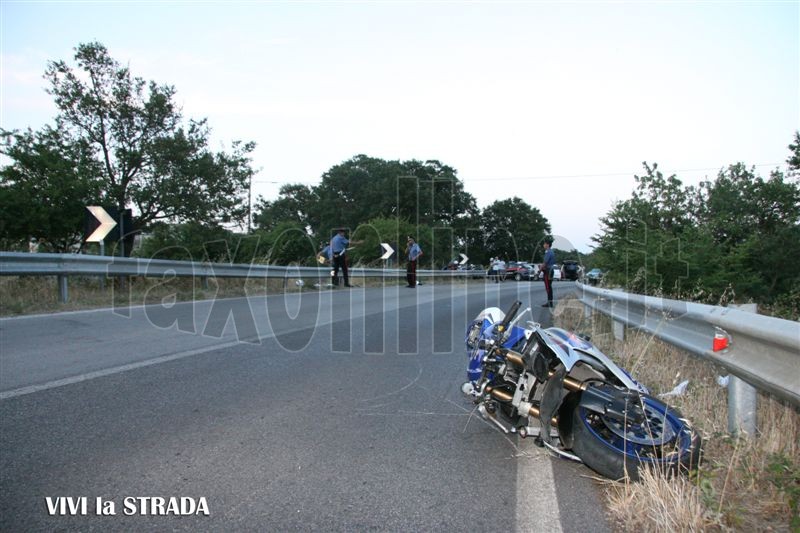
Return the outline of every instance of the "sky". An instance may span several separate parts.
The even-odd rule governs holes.
[[[481,207],[516,195],[541,211],[551,224],[559,248],[589,252],[601,219],[617,202],[629,198],[645,161],[691,185],[715,177],[720,169],[741,161],[764,176],[785,166],[795,131],[800,129],[800,2],[621,2],[444,2],[88,1],[1,1],[0,11],[0,127],[10,130],[53,124],[56,111],[42,76],[49,61],[64,60],[74,66],[74,48],[97,40],[136,76],[174,86],[185,118],[207,118],[212,130],[212,149],[229,149],[233,140],[256,141],[254,195],[274,200],[282,183],[317,184],[328,169],[359,154],[391,160],[438,160],[452,167]]]

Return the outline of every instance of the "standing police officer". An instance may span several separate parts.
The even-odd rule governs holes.
[[[413,237],[408,236],[406,252],[408,261],[407,266],[407,276],[408,288],[416,288],[416,274],[417,260],[423,253],[419,245],[418,245]]]
[[[344,280],[344,287],[350,287],[348,267],[346,256],[346,250],[351,241],[345,237],[345,228],[339,228],[336,230],[337,234],[331,239],[328,249],[328,256],[332,263],[332,270],[331,272],[333,285],[339,286],[338,272],[341,267]],[[359,244],[361,241],[353,241],[352,244]]]
[[[552,248],[553,238],[549,235],[544,238],[543,246],[545,251],[543,262],[541,265],[545,287],[547,295],[547,302],[541,306],[553,308],[552,272],[552,270],[555,264],[555,257]]]

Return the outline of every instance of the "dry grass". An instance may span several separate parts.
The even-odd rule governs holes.
[[[59,302],[57,283],[54,277],[21,277],[11,276],[0,278],[0,316],[17,315],[120,306],[151,304],[169,301],[186,301],[239,296],[250,294],[259,289],[254,282],[222,279],[218,280],[210,279],[205,285],[200,278],[129,278],[121,289],[117,278],[105,280],[104,288],[98,278],[73,276],[69,278],[68,303]],[[263,290],[267,290],[264,280],[256,280],[264,285]],[[273,283],[268,289],[274,291]]]
[[[704,452],[700,467],[688,476],[668,478],[655,472],[644,474],[640,483],[607,482],[608,510],[617,531],[800,531],[798,504],[800,500],[800,413],[796,408],[759,393],[758,426],[756,438],[732,437],[727,432],[727,390],[717,384],[717,377],[727,373],[645,334],[627,332],[625,342],[616,341],[611,333],[611,322],[605,317],[584,318],[582,306],[577,300],[565,300],[556,311],[556,323],[562,327],[591,334],[594,343],[649,388],[654,395],[669,391],[682,381],[690,380],[685,395],[670,398],[670,403],[687,417],[703,437]]]
[[[685,532],[706,531],[712,529],[724,529],[716,513],[709,511],[698,496],[698,490],[688,478],[682,477],[666,480],[660,470],[642,472],[639,483],[617,484],[609,483],[607,490],[609,507],[619,530],[626,531]]]

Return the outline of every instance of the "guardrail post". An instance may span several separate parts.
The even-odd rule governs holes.
[[[754,437],[756,432],[757,391],[752,385],[730,374],[728,384],[728,431],[732,434],[738,434],[743,433],[750,438]]]
[[[625,330],[626,326],[625,322],[619,321],[613,318],[614,314],[620,314],[620,308],[624,305],[624,312],[623,316],[627,318],[628,314],[629,303],[626,296],[625,301],[612,301],[610,308],[612,312],[612,330],[614,338],[618,341],[625,341]]]
[[[744,433],[751,438],[755,436],[757,423],[757,389],[745,381],[733,375],[729,375],[728,388],[728,431],[732,434]],[[743,311],[757,313],[757,304],[745,304],[743,305],[730,305]]]
[[[59,302],[64,303],[68,302],[68,275],[59,275],[58,278]]]
[[[613,320],[613,333],[616,340],[620,341],[624,341],[625,335],[625,324],[619,321]]]
[[[100,290],[105,292],[106,284],[106,274],[102,274],[99,276]],[[105,245],[104,240],[100,240],[99,243],[100,255],[105,257]]]

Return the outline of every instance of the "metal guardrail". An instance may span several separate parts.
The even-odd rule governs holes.
[[[180,277],[207,277],[236,278],[255,277],[266,278],[329,277],[330,267],[283,266],[258,264],[232,264],[153,259],[131,258],[74,254],[59,254],[0,252],[0,275],[56,275],[161,276],[168,274]],[[406,274],[404,269],[391,269],[350,267],[349,272],[351,277],[375,277],[390,278]],[[476,271],[457,271],[417,270],[417,277],[462,277],[472,275]]]
[[[62,302],[67,300],[67,280],[69,276],[80,275],[105,277],[126,276],[162,277],[166,275],[181,277],[212,278],[269,278],[274,279],[309,278],[330,279],[330,267],[312,267],[253,264],[232,264],[118,257],[75,254],[60,254],[0,252],[0,275],[22,275],[57,276],[59,280],[59,290]],[[405,276],[406,270],[392,269],[350,267],[349,274],[351,278],[396,278]],[[451,271],[417,270],[417,277],[460,278],[473,275],[476,271]]]
[[[800,407],[800,323],[793,321],[759,315],[735,309],[633,294],[578,284],[581,303],[610,317],[615,321],[635,329],[642,330],[704,359],[722,366],[733,375],[766,392]],[[728,348],[714,352],[714,337],[721,334],[729,340]]]

